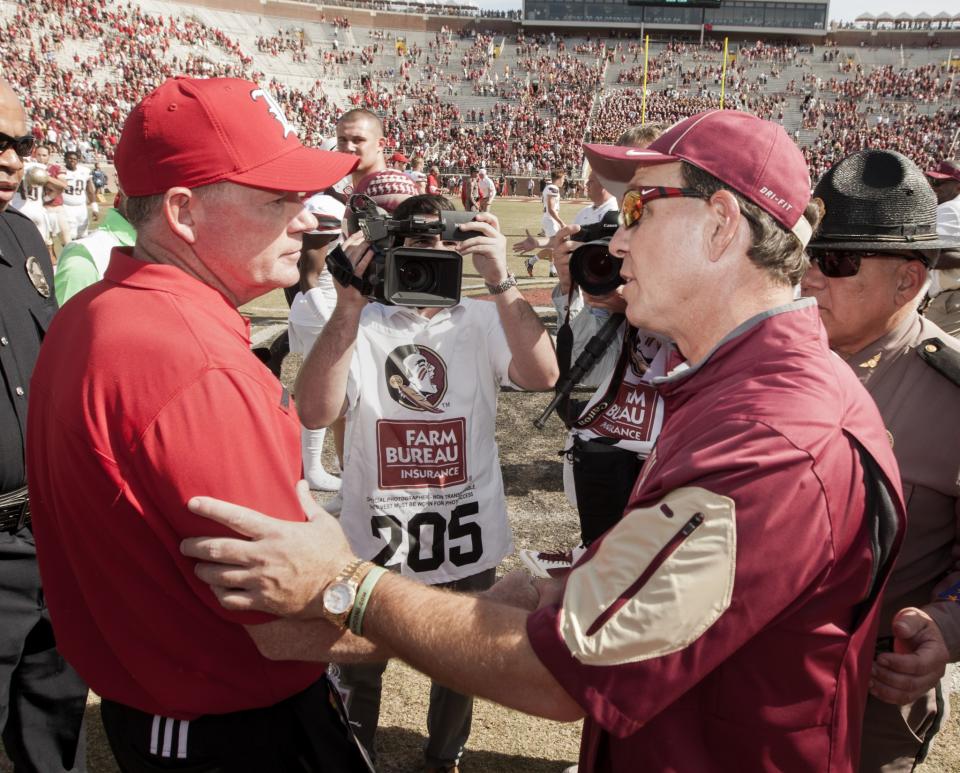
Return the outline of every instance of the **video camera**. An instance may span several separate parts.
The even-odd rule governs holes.
[[[350,200],[347,210],[347,234],[361,230],[374,252],[374,258],[361,278],[355,277],[352,266],[341,249],[335,249],[327,256],[327,265],[333,276],[344,286],[353,285],[370,300],[389,305],[420,307],[449,307],[458,303],[461,295],[462,257],[456,250],[428,249],[402,246],[406,238],[439,235],[441,241],[463,241],[476,234],[460,230],[460,225],[474,220],[474,212],[441,211],[437,219],[422,214],[399,220],[393,218],[366,195],[353,195]]]
[[[570,237],[572,241],[585,242],[572,253],[569,267],[572,280],[589,294],[599,296],[608,294],[625,282],[620,276],[622,260],[610,254],[609,245],[612,237],[619,226],[619,212],[611,211],[598,223],[582,226],[580,231]]]

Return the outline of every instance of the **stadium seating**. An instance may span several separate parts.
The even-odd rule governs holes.
[[[70,146],[109,162],[128,108],[162,79],[177,73],[245,76],[270,86],[308,143],[317,143],[332,132],[337,116],[352,106],[365,106],[384,114],[390,146],[440,164],[444,175],[483,163],[493,175],[542,176],[558,165],[577,175],[581,166],[580,140],[613,141],[626,125],[641,122],[642,42],[634,38],[472,33],[362,27],[328,11],[319,21],[304,21],[152,0],[133,5],[107,0],[0,0],[0,18],[9,32],[0,48],[5,75],[25,97],[36,132],[62,151]],[[753,41],[731,43],[724,93],[725,103],[781,122],[805,150],[815,178],[835,159],[861,146],[885,146],[904,151],[924,167],[947,155],[960,114],[960,83],[954,90],[943,50],[936,48],[844,48]],[[704,46],[665,38],[650,40],[646,120],[669,121],[720,103],[722,61],[721,42],[708,39]]]

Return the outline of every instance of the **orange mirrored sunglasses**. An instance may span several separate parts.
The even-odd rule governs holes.
[[[702,193],[694,189],[658,186],[633,190],[628,190],[624,195],[619,218],[620,225],[625,228],[629,228],[636,224],[642,217],[645,203],[656,199],[667,198],[706,198]]]

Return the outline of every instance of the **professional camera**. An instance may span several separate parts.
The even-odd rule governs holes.
[[[572,280],[589,294],[599,296],[608,294],[625,282],[620,276],[622,260],[610,254],[609,245],[612,237],[618,227],[618,211],[611,211],[598,223],[582,226],[580,231],[570,237],[572,241],[585,242],[573,252],[569,266]]]
[[[347,212],[347,228],[349,235],[361,229],[375,256],[362,277],[356,278],[342,250],[333,250],[327,258],[327,264],[333,276],[345,286],[352,284],[369,299],[388,305],[420,307],[449,307],[458,303],[461,295],[462,257],[457,251],[402,246],[406,238],[439,235],[441,241],[461,241],[473,237],[473,232],[460,230],[459,226],[474,219],[474,212],[440,211],[438,219],[422,214],[399,220],[394,219],[365,195],[353,195],[350,200]]]

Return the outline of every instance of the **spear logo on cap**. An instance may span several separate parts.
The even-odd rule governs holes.
[[[296,129],[288,120],[284,114],[280,105],[269,92],[262,89],[256,89],[250,92],[251,97],[255,102],[258,98],[262,97],[268,106],[269,113],[283,126],[284,134],[284,140],[291,133],[296,134]]]

